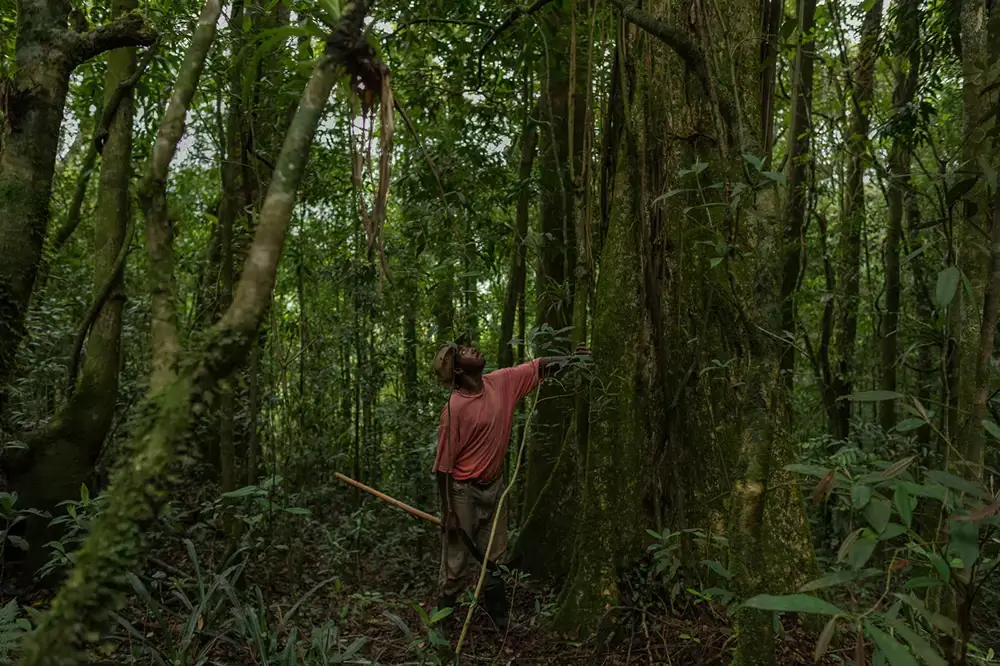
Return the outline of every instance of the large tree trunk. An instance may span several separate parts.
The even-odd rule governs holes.
[[[853,69],[849,128],[846,142],[848,155],[848,171],[837,261],[838,316],[834,346],[835,357],[832,389],[837,408],[830,424],[830,431],[836,439],[845,439],[849,434],[852,401],[843,398],[853,392],[854,357],[857,340],[858,316],[860,300],[861,248],[865,215],[864,175],[868,162],[870,115],[875,83],[874,71],[880,49],[882,2],[874,2],[865,14],[857,59]]]
[[[13,77],[7,97],[0,147],[0,258],[0,360],[0,410],[23,332],[24,319],[35,281],[49,219],[49,203],[61,124],[71,73],[77,65],[107,50],[125,46],[151,44],[155,36],[136,13],[130,13],[103,27],[83,34],[66,29],[71,7],[65,0],[23,0],[18,5],[19,16]]]
[[[55,513],[58,502],[79,498],[81,484],[91,475],[114,416],[118,387],[122,317],[124,295],[121,290],[126,232],[130,222],[130,176],[132,141],[132,96],[126,89],[108,126],[108,134],[104,146],[95,214],[94,269],[93,297],[98,311],[90,328],[79,386],[71,386],[67,402],[43,429],[29,438],[30,466],[25,472],[12,478],[11,483],[26,506]],[[105,81],[104,102],[106,109],[134,73],[136,66],[135,48],[124,48],[110,53]],[[26,537],[31,547],[25,566],[33,571],[44,562],[45,550],[41,545],[55,538],[57,533],[39,519],[30,521]],[[112,11],[117,18],[136,8],[135,0],[115,0]]]
[[[901,131],[894,135],[889,155],[888,214],[885,248],[885,307],[881,325],[881,390],[895,392],[897,388],[898,334],[901,297],[900,247],[903,240],[904,199],[910,184],[910,164],[913,141],[912,133]],[[907,113],[915,94],[920,64],[919,31],[920,9],[918,0],[900,0],[893,51],[896,61],[894,75],[893,109],[898,118]],[[896,424],[895,401],[887,400],[879,404],[879,423],[886,432]]]
[[[536,356],[560,355],[568,350],[572,317],[572,273],[575,262],[575,187],[570,174],[579,173],[584,122],[586,74],[586,29],[575,29],[589,13],[587,1],[572,0],[563,11],[549,11],[541,18],[549,46],[540,61],[539,143],[540,239],[536,282],[536,326],[541,332],[536,345]],[[564,575],[569,568],[570,524],[576,502],[572,496],[574,470],[572,432],[573,398],[556,382],[548,382],[542,387],[525,471],[524,492],[525,522],[516,545],[519,564],[536,575]]]
[[[112,613],[123,603],[128,586],[124,573],[135,566],[142,550],[142,533],[157,517],[168,469],[189,433],[192,413],[201,407],[219,380],[232,372],[246,354],[269,305],[299,183],[322,112],[343,65],[347,62],[369,61],[375,56],[360,35],[366,3],[349,4],[319,63],[315,67],[288,132],[261,213],[257,230],[231,307],[209,333],[203,345],[190,356],[190,361],[169,376],[162,369],[172,366],[165,357],[157,359],[157,385],[151,386],[147,416],[135,434],[133,461],[117,469],[109,491],[107,508],[96,520],[79,553],[74,570],[33,633],[25,640],[23,666],[85,664],[87,638],[104,630],[112,620]],[[205,32],[213,33],[220,7],[216,0],[209,0],[192,44],[197,46]],[[178,117],[167,112],[164,121]]]
[[[608,608],[618,606],[618,578],[649,544],[645,529],[678,529],[695,525],[725,526],[732,545],[730,562],[740,594],[791,591],[809,574],[812,552],[803,506],[794,482],[782,468],[794,454],[789,434],[789,397],[780,374],[781,345],[760,331],[779,330],[783,235],[768,193],[762,193],[753,215],[716,214],[730,207],[698,208],[689,216],[684,209],[707,200],[728,203],[735,184],[743,180],[744,154],[761,154],[758,36],[742,34],[730,43],[721,24],[760,27],[759,4],[745,0],[729,0],[709,15],[694,12],[681,28],[659,18],[681,12],[671,0],[660,0],[639,11],[624,0],[613,0],[627,20],[619,40],[621,92],[617,99],[625,129],[618,153],[614,198],[598,283],[593,342],[594,359],[605,396],[595,409],[575,527],[574,567],[563,592],[559,621],[567,628],[593,629]],[[770,617],[742,613],[738,619],[738,656],[743,664],[773,661]],[[719,257],[709,242],[720,234],[735,250]],[[665,191],[693,189],[654,203]],[[744,82],[733,93],[719,80]],[[722,181],[723,190],[706,188]]]

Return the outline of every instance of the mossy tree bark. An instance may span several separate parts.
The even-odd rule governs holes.
[[[3,260],[0,264],[0,409],[5,387],[11,376],[18,346],[23,335],[25,313],[33,290],[49,220],[49,203],[61,124],[71,74],[78,65],[104,52],[120,47],[151,44],[156,37],[138,14],[129,13],[102,27],[82,34],[66,27],[72,8],[67,0],[24,0],[17,5],[19,18],[14,61],[14,73],[4,115],[3,137],[0,141],[0,256]]]
[[[305,89],[281,150],[233,303],[221,319],[179,364],[161,352],[154,368],[157,374],[134,437],[135,448],[131,460],[116,471],[109,491],[108,506],[91,528],[68,580],[54,600],[50,611],[43,615],[36,630],[27,638],[21,663],[25,666],[65,666],[87,663],[88,657],[84,649],[90,636],[97,635],[112,621],[111,613],[122,605],[128,586],[124,573],[136,565],[142,551],[142,533],[155,519],[164,496],[166,472],[189,433],[193,413],[210,400],[219,380],[229,375],[243,359],[270,304],[280,258],[291,219],[295,196],[322,112],[342,66],[372,61],[372,49],[360,36],[367,5],[361,1],[347,7]],[[220,7],[217,0],[208,0],[191,47],[195,50],[207,32],[213,32]],[[167,109],[164,125],[178,117]],[[181,79],[192,70],[182,67]]]
[[[29,468],[11,479],[11,484],[27,506],[55,513],[58,502],[79,498],[81,484],[91,475],[114,416],[118,386],[124,295],[122,291],[122,252],[130,219],[130,173],[132,142],[132,97],[129,88],[124,90],[109,124],[103,150],[95,216],[94,297],[98,310],[87,339],[86,352],[78,387],[75,381],[67,401],[43,429],[29,437]],[[103,105],[108,109],[137,69],[135,48],[122,48],[109,53]],[[26,537],[31,547],[26,563],[29,570],[35,570],[44,562],[45,554],[42,545],[58,536],[43,520],[30,521]],[[116,0],[112,7],[113,16],[120,18],[136,8],[135,0]]]
[[[566,354],[571,346],[576,199],[572,174],[581,172],[585,104],[588,81],[585,65],[589,2],[573,0],[538,16],[546,44],[539,61],[540,98],[539,107],[538,171],[540,202],[539,252],[535,283],[537,299],[536,325],[542,332],[536,342],[536,356]],[[574,472],[572,418],[574,401],[565,388],[551,380],[542,387],[528,453],[523,496],[525,522],[515,548],[519,564],[536,575],[561,576],[567,572],[570,559],[570,525],[576,501],[572,495]]]
[[[740,595],[791,590],[808,574],[813,555],[801,497],[783,466],[791,460],[789,397],[780,373],[781,346],[771,332],[780,330],[784,239],[770,191],[759,192],[756,203],[744,177],[759,178],[741,156],[761,153],[759,43],[753,34],[730,42],[725,26],[761,26],[758,2],[728,0],[708,16],[696,10],[682,28],[663,18],[680,12],[675,0],[657,0],[640,10],[623,2],[612,2],[624,12],[615,70],[620,90],[609,113],[618,115],[623,129],[617,150],[614,196],[598,281],[593,346],[599,391],[592,397],[592,423],[576,518],[573,567],[562,593],[558,623],[567,630],[594,631],[608,608],[618,606],[619,575],[646,550],[646,528],[675,529],[698,525],[731,538],[730,565]],[[773,663],[770,617],[742,613],[737,622],[740,663]],[[685,189],[663,200],[662,193]],[[699,207],[706,200],[723,206]]]

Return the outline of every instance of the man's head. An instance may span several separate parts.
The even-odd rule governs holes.
[[[439,348],[434,360],[433,368],[441,384],[448,387],[459,385],[461,376],[478,377],[485,368],[485,358],[481,352],[473,346],[456,342],[449,342]]]

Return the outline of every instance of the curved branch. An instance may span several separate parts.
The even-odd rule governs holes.
[[[711,77],[708,69],[706,57],[699,47],[681,30],[675,26],[656,18],[632,5],[628,5],[622,0],[609,0],[609,2],[620,10],[624,19],[651,34],[669,47],[678,55],[699,81],[710,98],[714,96],[718,101],[719,111],[731,134],[734,130],[737,121],[734,101],[725,87]]]
[[[68,50],[66,54],[70,67],[74,68],[105,52],[119,48],[134,46],[150,46],[157,40],[157,34],[139,12],[132,12],[105,25],[82,34],[70,33]]]
[[[91,305],[78,330],[75,338],[68,365],[66,390],[68,399],[75,391],[81,353],[90,330],[96,321],[104,306],[111,296],[118,281],[123,274],[125,262],[133,239],[135,228],[134,221],[130,220],[124,241],[115,262],[112,272],[101,288]]]
[[[96,158],[103,153],[103,148],[112,123],[123,100],[137,84],[151,60],[155,50],[155,45],[146,50],[135,71],[129,78],[117,86],[101,113],[100,120],[96,126],[81,168],[81,174],[77,182],[66,220],[56,233],[50,246],[48,263],[60,251],[78,227],[81,220],[81,211],[87,188],[96,163]],[[47,266],[40,272],[39,286],[43,286],[48,273]]]
[[[503,22],[496,27],[481,47],[478,55],[477,78],[477,88],[481,88],[483,84],[482,76],[484,55],[489,48],[501,34],[511,27],[520,19],[525,16],[530,15],[550,4],[553,0],[536,0],[533,4],[528,7],[520,7],[513,10]]]

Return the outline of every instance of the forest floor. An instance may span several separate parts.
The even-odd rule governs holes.
[[[151,595],[134,594],[121,615],[126,621],[98,649],[101,664],[155,664],[154,651],[166,663],[199,663],[189,655],[204,654],[209,664],[266,666],[290,663],[275,657],[291,642],[304,655],[303,641],[321,626],[334,622],[340,651],[363,638],[363,646],[345,660],[325,662],[302,660],[293,663],[448,664],[449,646],[434,645],[424,614],[435,605],[439,550],[437,529],[365,496],[359,507],[352,493],[337,487],[303,501],[313,509],[311,517],[282,513],[257,514],[259,527],[244,538],[246,558],[242,576],[230,578],[242,601],[210,583],[226,574],[227,540],[203,503],[197,523],[188,522],[182,533],[151,535],[151,557],[142,578]],[[553,632],[548,621],[555,611],[555,590],[548,584],[517,573],[507,584],[512,603],[510,628],[501,634],[483,611],[476,612],[461,656],[464,664],[665,664],[669,666],[727,664],[732,660],[733,632],[723,606],[714,606],[684,592],[674,605],[630,601],[634,608],[616,609],[603,638],[577,641]],[[817,634],[786,619],[778,646],[781,664],[810,664]],[[468,608],[464,605],[455,615],[433,629],[453,646]],[[853,640],[834,646],[822,663],[845,663],[853,660]],[[35,596],[20,601],[44,608],[45,599]],[[179,648],[186,640],[187,661],[176,661]],[[254,618],[259,630],[248,631],[246,620]]]

